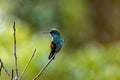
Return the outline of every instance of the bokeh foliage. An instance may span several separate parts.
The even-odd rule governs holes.
[[[51,39],[52,38],[48,35],[41,34],[47,31],[54,27],[58,28],[61,32],[62,36],[65,40],[65,44],[63,48],[57,56],[55,60],[53,61],[42,75],[40,79],[43,80],[120,80],[120,41],[119,43],[120,38],[119,33],[120,35],[120,1],[118,0],[1,0],[0,3],[0,57],[6,65],[10,72],[13,67],[14,69],[13,46],[13,31],[12,27],[14,21],[16,21],[17,35],[17,52],[18,60],[19,74],[21,72],[35,48],[38,50],[22,80],[31,80],[39,71],[47,61],[48,56],[50,51],[49,47]],[[3,70],[1,75],[0,80],[8,80],[8,78]]]

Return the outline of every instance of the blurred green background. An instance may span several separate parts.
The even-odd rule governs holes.
[[[46,32],[53,28],[56,28],[60,30],[61,34],[65,41],[65,43],[62,49],[58,55],[57,55],[55,60],[50,64],[42,75],[38,80],[120,80],[120,23],[120,0],[0,0],[0,58],[4,61],[4,65],[9,69],[10,73],[12,69],[15,69],[14,65],[13,48],[13,30],[12,26],[14,21],[16,22],[17,33],[17,52],[18,60],[19,74],[21,73],[33,51],[36,47],[37,51],[36,54],[28,68],[22,79],[23,80],[31,80],[48,61],[48,56],[50,52],[49,45],[50,45],[51,37],[47,35],[42,34],[42,32]],[[2,69],[2,73],[0,77],[0,80],[9,80],[8,77]]]

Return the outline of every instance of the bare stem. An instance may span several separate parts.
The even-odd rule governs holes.
[[[12,80],[13,80],[14,76],[14,70],[12,68],[11,79]]]
[[[36,50],[36,48],[33,53],[25,67],[22,72],[19,78],[19,80],[21,80],[21,79],[23,75],[27,69],[29,65],[35,54]]]
[[[3,65],[2,67],[2,63],[1,63],[0,70],[0,75],[1,77],[1,72]],[[1,58],[0,61],[1,62]]]
[[[17,61],[16,48],[16,33],[15,22],[14,23],[13,27],[14,33],[14,54],[15,64],[16,76],[16,80],[18,80],[18,68]]]
[[[5,71],[9,78],[11,79],[11,75],[7,68],[5,67],[1,59],[0,58],[0,62],[4,71]]]
[[[35,77],[34,79],[33,77],[33,80],[37,80],[43,72],[52,61],[56,54],[56,52],[53,56],[47,63],[39,72]]]

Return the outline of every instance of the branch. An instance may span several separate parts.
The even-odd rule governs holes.
[[[36,50],[36,48],[33,53],[25,67],[21,74],[19,78],[19,80],[21,80],[21,79],[23,75],[27,69],[29,65],[35,54]]]
[[[0,62],[3,69],[6,73],[11,80],[11,74],[10,73],[4,65],[1,59],[0,58]]]
[[[43,72],[52,61],[53,59],[56,55],[56,52],[53,56],[47,63],[39,72],[35,77],[34,79],[33,77],[33,80],[37,80]]]
[[[11,79],[12,80],[13,80],[14,76],[14,70],[12,68]]]
[[[1,62],[1,58],[0,60],[1,65],[0,68],[0,77],[1,75],[1,71],[3,67],[2,63]]]
[[[13,26],[14,34],[14,54],[15,64],[16,76],[16,80],[18,80],[18,68],[17,61],[16,48],[16,32],[15,25],[15,21]]]

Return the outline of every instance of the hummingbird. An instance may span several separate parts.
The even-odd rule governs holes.
[[[61,38],[60,32],[57,29],[53,28],[50,32],[47,33],[50,34],[52,38],[52,40],[50,45],[51,52],[50,53],[48,58],[49,60],[53,57],[53,59],[55,59],[55,56],[54,55],[56,55],[61,49],[64,43],[64,40]],[[54,56],[54,57],[53,56]]]

